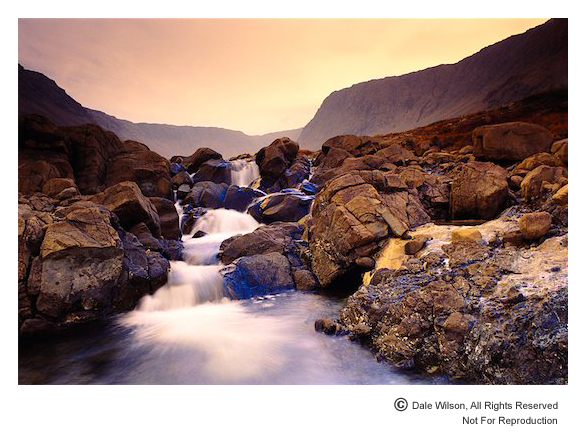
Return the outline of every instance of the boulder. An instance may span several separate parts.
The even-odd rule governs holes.
[[[533,241],[538,240],[547,234],[552,224],[552,218],[550,214],[546,212],[525,213],[519,220],[519,228],[524,238],[529,241]]]
[[[562,140],[554,142],[551,147],[551,152],[563,165],[568,166],[568,138]]]
[[[229,162],[219,159],[211,159],[201,164],[193,176],[193,182],[209,182],[231,184],[231,167]]]
[[[290,263],[286,256],[276,252],[258,255],[241,257],[226,267],[221,270],[224,281],[225,288],[228,296],[235,299],[244,299],[274,293],[280,291],[294,289],[295,285],[292,277]]]
[[[260,174],[263,180],[266,180],[265,186],[272,186],[293,162],[296,157],[299,150],[299,144],[288,138],[284,137],[275,140],[268,146],[261,149],[255,156],[255,160],[259,168]]]
[[[235,210],[242,212],[246,211],[255,198],[257,198],[267,195],[262,192],[249,187],[243,187],[232,185],[227,188],[223,208]]]
[[[385,157],[374,155],[366,155],[366,156],[346,158],[341,165],[327,169],[323,167],[316,169],[316,170],[310,181],[318,186],[322,186],[329,181],[341,175],[358,170],[371,170],[392,171],[396,169],[396,166],[389,162]]]
[[[540,197],[543,193],[545,189],[543,184],[552,183],[557,183],[562,186],[567,184],[567,169],[562,167],[554,167],[542,165],[529,172],[524,178],[521,184],[521,194],[525,199],[530,200]]]
[[[289,168],[284,171],[279,178],[276,185],[267,191],[270,192],[275,192],[287,188],[294,188],[301,184],[305,180],[309,177],[311,164],[310,160],[304,156],[297,156]]]
[[[19,164],[18,169],[18,189],[19,193],[27,194],[31,194],[35,192],[41,192],[44,185],[50,180],[62,177],[61,172],[53,165],[45,161],[38,160]]]
[[[115,151],[112,157],[108,162],[106,172],[106,186],[109,187],[124,181],[133,181],[138,185],[144,195],[148,197],[159,197],[173,199],[173,189],[171,181],[170,165],[169,161],[155,152],[149,150],[147,146],[138,142],[128,140],[123,143],[121,148]]]
[[[185,197],[182,204],[189,204],[194,207],[202,207],[215,209],[223,207],[225,198],[227,192],[228,186],[226,183],[215,183],[210,181],[196,182],[191,190]]]
[[[552,201],[557,204],[561,206],[567,206],[568,204],[568,185],[566,184],[555,193],[552,198]]]
[[[474,150],[474,155],[479,158],[501,161],[512,161],[523,160],[532,155],[543,152],[549,152],[553,139],[552,135],[548,130],[541,126],[524,122],[510,122],[500,124],[477,127],[473,132]]]
[[[425,236],[418,236],[413,239],[406,242],[404,247],[404,251],[406,255],[413,255],[420,251],[424,247],[427,242],[429,238]]]
[[[453,180],[450,195],[450,214],[453,219],[491,219],[497,216],[505,206],[508,194],[507,172],[499,166],[488,162],[471,162],[458,166],[451,175]]]
[[[220,260],[225,264],[229,264],[241,257],[276,252],[281,254],[285,254],[288,247],[292,245],[294,240],[300,239],[303,230],[302,226],[296,223],[274,223],[270,225],[260,227],[250,233],[230,238],[222,243],[220,249]]]
[[[293,277],[296,289],[300,291],[314,291],[319,289],[319,284],[314,274],[309,270],[305,270],[297,270],[293,272]]]
[[[265,197],[248,208],[248,213],[259,222],[267,224],[275,222],[296,222],[308,214],[314,197],[306,195],[302,193],[288,193],[282,192]]]
[[[37,296],[36,307],[39,313],[54,318],[60,317],[78,306],[85,310],[98,310],[110,305],[116,283],[122,272],[122,261],[124,253],[118,233],[111,225],[111,213],[103,207],[97,206],[73,210],[66,215],[65,220],[48,225],[40,250],[39,268],[36,275],[29,278],[29,294]]]
[[[406,163],[411,160],[416,160],[417,158],[413,153],[405,148],[398,144],[393,144],[376,152],[375,155],[383,157],[388,160],[388,162],[398,165],[400,164],[404,165]]]
[[[175,240],[180,239],[181,235],[179,228],[179,216],[174,203],[170,200],[166,198],[156,197],[149,197],[149,199],[152,203],[157,211],[160,220],[161,232],[162,237],[171,240]]]
[[[340,135],[329,139],[322,145],[322,152],[325,154],[329,154],[330,149],[335,148],[341,149],[356,157],[374,154],[380,147],[376,141],[372,138],[367,136],[344,135]]]
[[[183,157],[179,156],[175,156],[171,158],[171,162],[180,164],[191,174],[196,172],[201,164],[209,160],[222,160],[222,155],[215,151],[209,148],[199,148],[191,156]]]
[[[182,185],[186,185],[190,188],[194,184],[193,180],[187,171],[181,171],[174,175],[171,181],[173,188],[176,190],[182,186]]]
[[[556,157],[549,153],[545,152],[541,153],[535,154],[527,158],[517,165],[513,171],[513,174],[521,174],[526,175],[521,171],[530,171],[542,165],[553,166],[559,166],[563,163]]]
[[[74,188],[76,193],[79,194],[77,187],[73,179],[61,178],[54,178],[45,182],[42,187],[42,192],[50,197],[54,197],[60,193],[64,190],[70,188]]]
[[[116,214],[120,221],[120,223],[125,230],[129,230],[132,226],[141,222],[145,223],[155,237],[161,236],[161,229],[159,216],[155,207],[151,201],[143,195],[136,183],[132,182],[122,182],[108,188],[104,191],[91,197],[90,201],[104,206],[109,210]]]

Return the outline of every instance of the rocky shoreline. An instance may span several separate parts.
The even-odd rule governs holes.
[[[190,234],[196,221],[215,208],[249,213],[262,226],[250,233],[234,236],[221,243],[219,259],[226,297],[240,299],[287,290],[316,291],[343,287],[350,294],[338,320],[318,319],[316,329],[330,335],[347,336],[375,350],[378,358],[396,367],[443,375],[465,382],[506,384],[559,383],[567,382],[567,349],[568,137],[531,123],[517,121],[491,125],[477,123],[457,144],[438,133],[433,137],[405,133],[373,137],[345,135],[329,139],[318,152],[300,151],[297,143],[287,138],[278,139],[255,154],[226,159],[212,149],[200,148],[190,156],[175,156],[168,161],[138,142],[124,141],[97,126],[58,127],[42,116],[19,116],[19,333],[23,336],[37,335],[95,320],[133,309],[140,299],[166,284],[171,260],[182,260],[183,236]],[[259,175],[251,185],[243,185],[239,176],[249,171]]]

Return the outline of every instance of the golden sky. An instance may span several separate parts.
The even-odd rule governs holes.
[[[19,19],[19,61],[25,68],[42,72],[53,79],[82,105],[134,122],[153,122],[179,125],[212,126],[241,130],[248,134],[260,134],[304,126],[313,116],[321,103],[331,92],[366,80],[398,75],[445,63],[454,63],[486,46],[545,22],[547,19]]]

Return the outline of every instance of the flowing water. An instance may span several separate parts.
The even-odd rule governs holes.
[[[377,363],[372,352],[342,337],[331,337],[314,331],[314,320],[324,317],[336,318],[343,304],[342,300],[322,295],[293,291],[235,302],[224,297],[220,263],[217,256],[221,243],[230,236],[249,232],[260,226],[250,215],[231,210],[218,209],[209,211],[197,221],[191,233],[184,236],[184,261],[172,261],[167,284],[150,296],[143,297],[135,310],[97,326],[75,331],[61,338],[20,345],[19,353],[19,383],[92,384],[394,384],[429,383],[429,379],[398,372],[385,363]],[[247,175],[241,181],[249,181],[254,175],[246,165],[240,170]],[[205,236],[198,238],[193,237],[197,231],[206,232]]]

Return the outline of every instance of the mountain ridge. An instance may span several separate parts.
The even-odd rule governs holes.
[[[558,88],[567,88],[567,19],[553,19],[541,25],[488,46],[454,64],[443,64],[403,75],[369,80],[331,93],[323,102],[313,118],[304,128],[298,140],[304,148],[317,148],[327,139],[339,134],[373,135],[404,131],[429,124],[444,119],[493,108],[516,101],[530,95]]]
[[[52,79],[41,73],[26,69],[19,63],[19,114],[39,114],[48,118],[57,125],[77,125],[93,123],[113,132],[122,140],[134,140],[145,144],[154,151],[168,158],[175,155],[191,155],[198,147],[207,147],[215,149],[227,157],[253,152],[269,144],[277,137],[289,137],[296,140],[302,128],[268,133],[261,135],[248,135],[241,131],[217,127],[198,127],[185,125],[181,126],[176,125],[141,122],[137,123],[117,118],[102,111],[86,108],[74,99]]]

